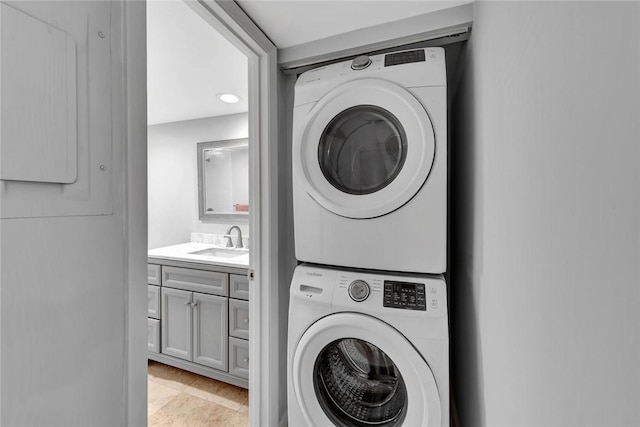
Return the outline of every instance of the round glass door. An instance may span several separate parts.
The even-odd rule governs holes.
[[[401,124],[393,114],[382,108],[371,105],[353,107],[339,113],[327,126],[323,132],[318,145],[318,156],[320,167],[325,177],[334,187],[343,192],[356,195],[369,194],[381,190],[396,178],[403,166],[407,153],[407,144],[405,132]]]
[[[302,187],[310,197],[326,209],[338,215],[350,218],[373,218],[391,213],[411,200],[425,184],[432,167],[435,154],[435,134],[430,118],[424,107],[411,92],[391,82],[377,79],[362,79],[348,82],[331,90],[314,105],[294,126],[293,149],[293,166],[294,184]]]
[[[407,408],[407,390],[400,371],[390,358],[380,349],[367,341],[351,338],[347,338],[334,341],[325,347],[317,358],[314,370],[314,386],[317,396],[326,415],[338,426],[351,427],[376,426],[394,427],[402,424]]]
[[[352,313],[338,313],[321,318],[307,329],[295,346],[289,372],[295,398],[304,418],[304,423],[298,424],[310,427],[324,427],[330,425],[342,427],[388,427],[411,426],[440,427],[441,408],[437,385],[431,369],[416,349],[402,334],[385,322],[367,315]]]

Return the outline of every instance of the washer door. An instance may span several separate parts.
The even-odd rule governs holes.
[[[344,427],[382,426],[386,427],[407,426],[440,427],[441,409],[436,382],[428,365],[406,338],[388,324],[367,315],[350,313],[341,313],[325,317],[313,324],[303,335],[296,348],[291,368],[295,395],[308,426],[323,426],[333,425]]]
[[[421,103],[407,90],[391,82],[377,79],[363,79],[349,82],[335,88],[325,95],[309,112],[293,144],[294,173],[298,182],[310,196],[326,209],[336,214],[351,218],[372,218],[390,213],[407,203],[420,189],[425,182],[431,169],[435,153],[435,140],[430,118]]]

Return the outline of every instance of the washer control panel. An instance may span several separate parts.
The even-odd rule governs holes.
[[[357,302],[361,302],[365,300],[369,297],[370,293],[370,288],[368,283],[362,280],[355,280],[349,285],[348,290],[349,295],[351,299]]]
[[[425,283],[415,283],[395,281],[390,281],[384,280],[384,298],[383,303],[384,307],[425,311],[427,311]]]
[[[335,280],[335,291],[331,297],[334,308],[348,310],[353,309],[363,312],[379,313],[383,312],[401,314],[398,310],[408,310],[404,314],[419,316],[423,315],[438,316],[446,315],[447,308],[446,293],[446,284],[443,278],[438,276],[423,276],[393,275],[389,274],[341,271],[337,274]],[[305,286],[300,286],[300,289],[308,290],[311,283],[307,274],[305,278]],[[323,272],[323,276],[318,278],[318,282],[324,282],[325,270],[317,267],[312,271]],[[313,295],[316,300],[320,295]]]

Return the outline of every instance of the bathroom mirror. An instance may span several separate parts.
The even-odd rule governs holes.
[[[203,142],[197,143],[199,211],[200,220],[204,222],[208,221],[248,219],[249,207],[248,202],[249,198],[248,183],[248,138],[240,139]]]

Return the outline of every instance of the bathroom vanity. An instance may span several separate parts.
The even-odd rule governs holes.
[[[219,247],[200,243],[185,243],[185,244],[150,250],[148,257],[148,355],[150,359],[248,389],[249,341],[249,282],[247,276],[249,250]]]

